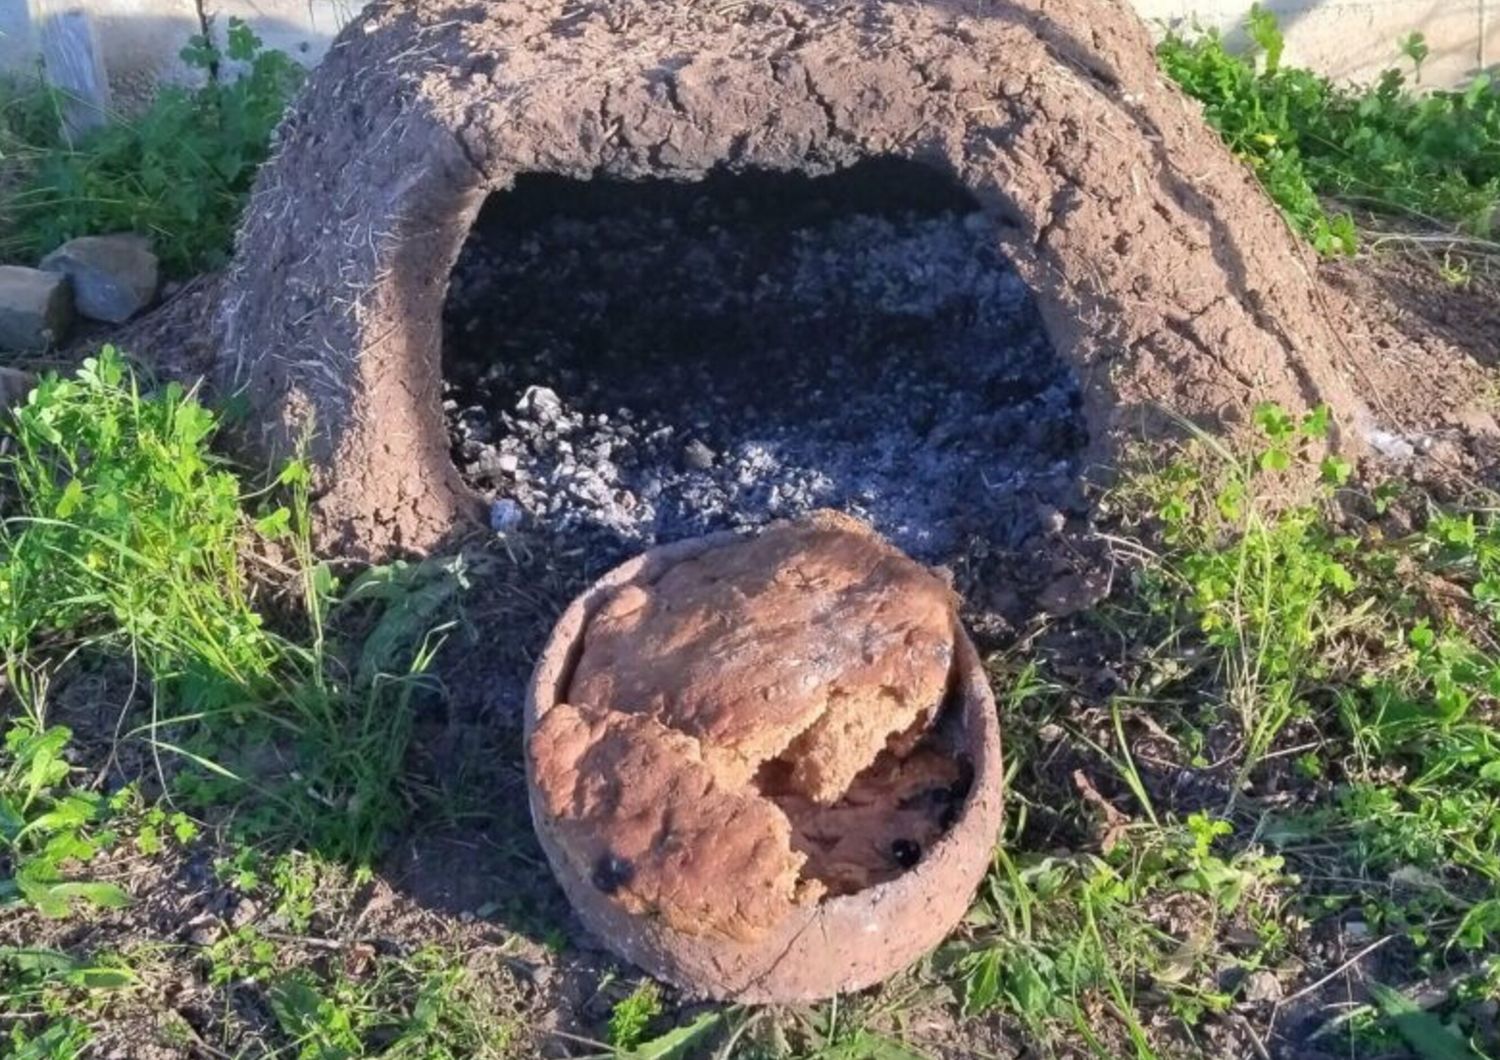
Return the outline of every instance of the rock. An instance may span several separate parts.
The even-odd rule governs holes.
[[[31,373],[12,368],[0,367],[0,410],[15,408],[24,403],[37,382],[37,378]]]
[[[485,477],[492,478],[502,470],[500,463],[502,457],[493,447],[485,446],[476,447],[476,454],[470,458],[467,449],[463,451],[464,458],[473,460],[471,465],[476,473]]]
[[[1058,508],[1052,505],[1039,503],[1037,507],[1037,520],[1043,532],[1054,535],[1061,534],[1066,527],[1066,517]]]
[[[562,412],[562,403],[556,392],[549,388],[540,386],[531,386],[525,391],[516,407],[518,412],[533,418],[538,422],[544,424],[556,421]]]
[[[553,971],[547,964],[528,962],[514,961],[508,962],[508,967],[522,976],[538,991],[544,990],[550,983],[553,977]]]
[[[685,447],[683,453],[684,464],[691,469],[705,471],[712,468],[716,457],[715,451],[702,442],[696,439],[689,442]]]
[[[524,512],[520,505],[514,500],[509,498],[499,498],[492,503],[490,511],[490,528],[499,534],[515,529],[522,521],[524,517]]]
[[[15,351],[45,350],[57,344],[65,338],[74,316],[73,294],[66,278],[53,273],[19,266],[0,265],[0,349]]]
[[[1254,972],[1246,977],[1241,994],[1241,1000],[1252,1003],[1280,1001],[1284,993],[1280,980],[1272,971],[1262,969]]]
[[[254,921],[260,915],[260,909],[256,902],[248,898],[242,898],[234,906],[227,919],[232,928],[239,929]]]
[[[87,318],[112,323],[122,323],[152,303],[158,291],[160,280],[158,261],[145,237],[132,234],[81,237],[71,240],[49,254],[41,262],[41,269],[66,274],[72,281],[76,306],[79,313]]]
[[[1410,460],[1415,454],[1415,448],[1410,441],[1403,437],[1377,428],[1366,431],[1366,441],[1381,455],[1391,460]]]
[[[496,465],[500,472],[513,475],[519,469],[519,459],[517,455],[513,453],[503,453],[497,458]]]
[[[210,916],[200,916],[187,924],[179,936],[192,945],[201,946],[209,946],[218,940],[222,932],[219,924]]]

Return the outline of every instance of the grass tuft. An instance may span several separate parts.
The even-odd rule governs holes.
[[[58,91],[42,83],[11,83],[0,95],[0,187],[8,201],[0,248],[7,258],[35,258],[76,236],[125,231],[149,235],[168,273],[183,276],[224,263],[256,170],[269,154],[271,134],[302,77],[302,70],[284,53],[266,50],[245,22],[231,18],[223,51],[209,37],[196,37],[182,52],[183,61],[207,78],[201,87],[162,86],[147,109],[137,116],[109,115],[106,124],[71,144],[62,134]],[[239,65],[242,76],[220,77],[222,65]]]
[[[1241,57],[1228,51],[1216,30],[1187,35],[1169,31],[1158,50],[1163,70],[1188,94],[1203,103],[1205,116],[1231,149],[1250,166],[1290,223],[1324,255],[1353,254],[1359,239],[1350,215],[1325,209],[1322,195],[1374,210],[1451,223],[1464,232],[1487,239],[1493,233],[1500,196],[1500,89],[1489,74],[1479,74],[1460,90],[1414,93],[1403,71],[1390,68],[1370,87],[1342,87],[1311,71],[1282,64],[1283,37],[1272,12],[1255,3],[1246,24],[1257,53]],[[1429,49],[1419,33],[1400,43],[1418,78]]]
[[[8,688],[27,708],[19,748],[49,732],[45,691],[59,673],[90,654],[112,653],[133,660],[147,716],[126,733],[146,740],[158,760],[159,779],[199,807],[220,803],[236,808],[235,824],[246,837],[305,843],[329,856],[367,864],[406,816],[399,780],[421,676],[441,641],[436,614],[465,583],[461,559],[375,568],[346,586],[312,556],[308,534],[306,469],[293,461],[274,484],[284,505],[245,496],[233,472],[209,450],[217,418],[175,384],[145,395],[120,354],[107,347],[70,378],[47,376],[15,414],[10,446],[0,457],[7,492],[0,530],[0,643]],[[255,598],[242,562],[275,547],[289,555],[292,602],[271,622]]]

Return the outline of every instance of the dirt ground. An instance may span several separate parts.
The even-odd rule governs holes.
[[[1421,232],[1398,232],[1370,239],[1372,248],[1356,260],[1325,263],[1320,269],[1330,292],[1350,300],[1339,312],[1346,341],[1361,347],[1368,405],[1390,433],[1407,433],[1432,474],[1459,488],[1470,481],[1493,489],[1500,481],[1500,413],[1495,374],[1500,368],[1500,263],[1491,252],[1465,255],[1462,243],[1450,249]],[[1376,443],[1374,457],[1401,462],[1405,450]]]
[[[413,820],[369,879],[339,878],[317,888],[307,922],[295,928],[212,871],[221,849],[211,833],[188,851],[152,858],[127,853],[99,867],[103,876],[121,881],[136,899],[130,907],[58,923],[11,911],[0,925],[0,942],[83,953],[151,948],[157,955],[141,990],[111,1015],[98,1055],[106,1057],[222,1056],[263,1054],[275,1022],[252,981],[208,982],[201,954],[243,924],[257,924],[284,942],[286,960],[341,961],[356,971],[365,953],[411,954],[436,940],[456,954],[489,985],[487,1004],[514,1017],[516,1056],[595,1055],[612,1004],[632,978],[576,926],[533,837],[527,812],[516,703],[494,690],[519,688],[554,617],[602,562],[575,540],[524,531],[472,544],[474,584],[436,669],[444,690],[423,710],[409,761]],[[1426,243],[1394,240],[1357,260],[1321,265],[1327,311],[1361,376],[1349,382],[1369,406],[1373,467],[1417,479],[1450,496],[1500,486],[1500,265],[1493,256],[1471,255],[1466,272],[1440,271],[1444,256]],[[1104,725],[1103,703],[1132,661],[1132,644],[1102,637],[1082,614],[1112,589],[1117,557],[1101,535],[1112,527],[1089,514],[1061,514],[1020,541],[966,550],[954,574],[980,648],[999,657],[1021,651],[1047,658],[1051,672],[1074,680],[1079,724]],[[1335,925],[1306,932],[1299,944],[1303,975],[1286,989],[1289,1002],[1249,1001],[1208,1022],[1202,1040],[1177,1043],[1183,1055],[1324,1058],[1305,1038],[1348,987],[1342,978],[1298,996],[1291,993],[1342,966],[1363,944],[1359,935]],[[962,1018],[944,977],[924,966],[861,1001],[873,1021],[928,1057],[1034,1056],[1024,1031],[997,1017]],[[149,317],[113,337],[164,376],[192,378],[207,366],[201,319],[215,282],[210,278],[191,284]],[[1222,792],[1227,776],[1191,764],[1186,750],[1133,722],[1147,783],[1160,806],[1189,809]],[[82,764],[102,768],[111,753],[119,700],[129,676],[104,670],[67,691]],[[1015,782],[1035,805],[1076,795],[1075,771],[1090,769],[1090,755],[1077,747],[1055,747],[1028,761]],[[1036,818],[1021,839],[1038,850],[1096,848],[1101,837],[1073,820]],[[108,768],[154,782],[150,757],[127,747]],[[685,1021],[702,1008],[670,997],[669,1017]],[[1397,968],[1408,956],[1391,946],[1379,959]],[[1193,915],[1184,909],[1158,911],[1164,923]],[[182,1039],[171,1045],[162,1030],[169,1018]],[[1106,801],[1121,794],[1101,785]]]

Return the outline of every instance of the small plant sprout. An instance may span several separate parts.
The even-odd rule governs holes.
[[[1359,243],[1352,216],[1325,207],[1323,197],[1379,211],[1450,222],[1474,236],[1488,238],[1500,197],[1500,88],[1483,72],[1461,88],[1413,95],[1401,70],[1388,69],[1372,87],[1342,87],[1317,74],[1283,64],[1284,39],[1271,11],[1256,3],[1246,25],[1260,59],[1230,54],[1217,31],[1189,35],[1168,31],[1158,50],[1163,69],[1186,93],[1203,102],[1205,117],[1255,174],[1293,228],[1302,233],[1322,255],[1352,255]],[[1412,62],[1417,81],[1431,49],[1420,32],[1399,41],[1400,53]]]

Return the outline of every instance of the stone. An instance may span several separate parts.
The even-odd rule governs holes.
[[[562,411],[561,401],[556,392],[549,388],[541,386],[531,386],[525,392],[517,405],[517,411],[533,418],[539,423],[546,424],[558,419]]]
[[[1254,1003],[1275,1002],[1282,999],[1284,992],[1281,982],[1274,972],[1263,969],[1251,973],[1244,982],[1241,997],[1244,1002]]]
[[[1372,448],[1383,457],[1395,461],[1409,460],[1415,456],[1416,449],[1411,442],[1401,435],[1376,428],[1366,431],[1365,439]]]
[[[86,236],[71,240],[47,255],[41,262],[41,269],[65,274],[72,281],[77,312],[90,319],[110,323],[123,323],[155,301],[160,282],[159,264],[146,237],[126,233],[100,236]]]
[[[55,346],[65,338],[74,316],[73,293],[66,278],[55,273],[18,266],[0,265],[0,349],[19,352],[44,350]]]
[[[712,449],[699,440],[693,440],[686,445],[683,452],[683,462],[689,469],[704,471],[709,470],[713,467],[716,455]]]
[[[1066,527],[1066,516],[1056,507],[1049,504],[1037,504],[1037,520],[1043,532],[1050,534],[1061,534]]]
[[[18,407],[25,402],[30,392],[36,386],[37,378],[31,373],[12,368],[0,367],[0,411]]]
[[[494,501],[491,506],[489,520],[491,529],[498,533],[505,533],[518,527],[524,518],[524,511],[516,501],[510,498],[502,498]]]
[[[256,902],[248,898],[242,898],[234,906],[227,918],[231,928],[236,929],[242,928],[255,920],[260,915],[260,908]]]
[[[202,916],[189,923],[181,936],[187,942],[196,946],[209,946],[218,940],[222,933],[221,927],[212,917]]]

